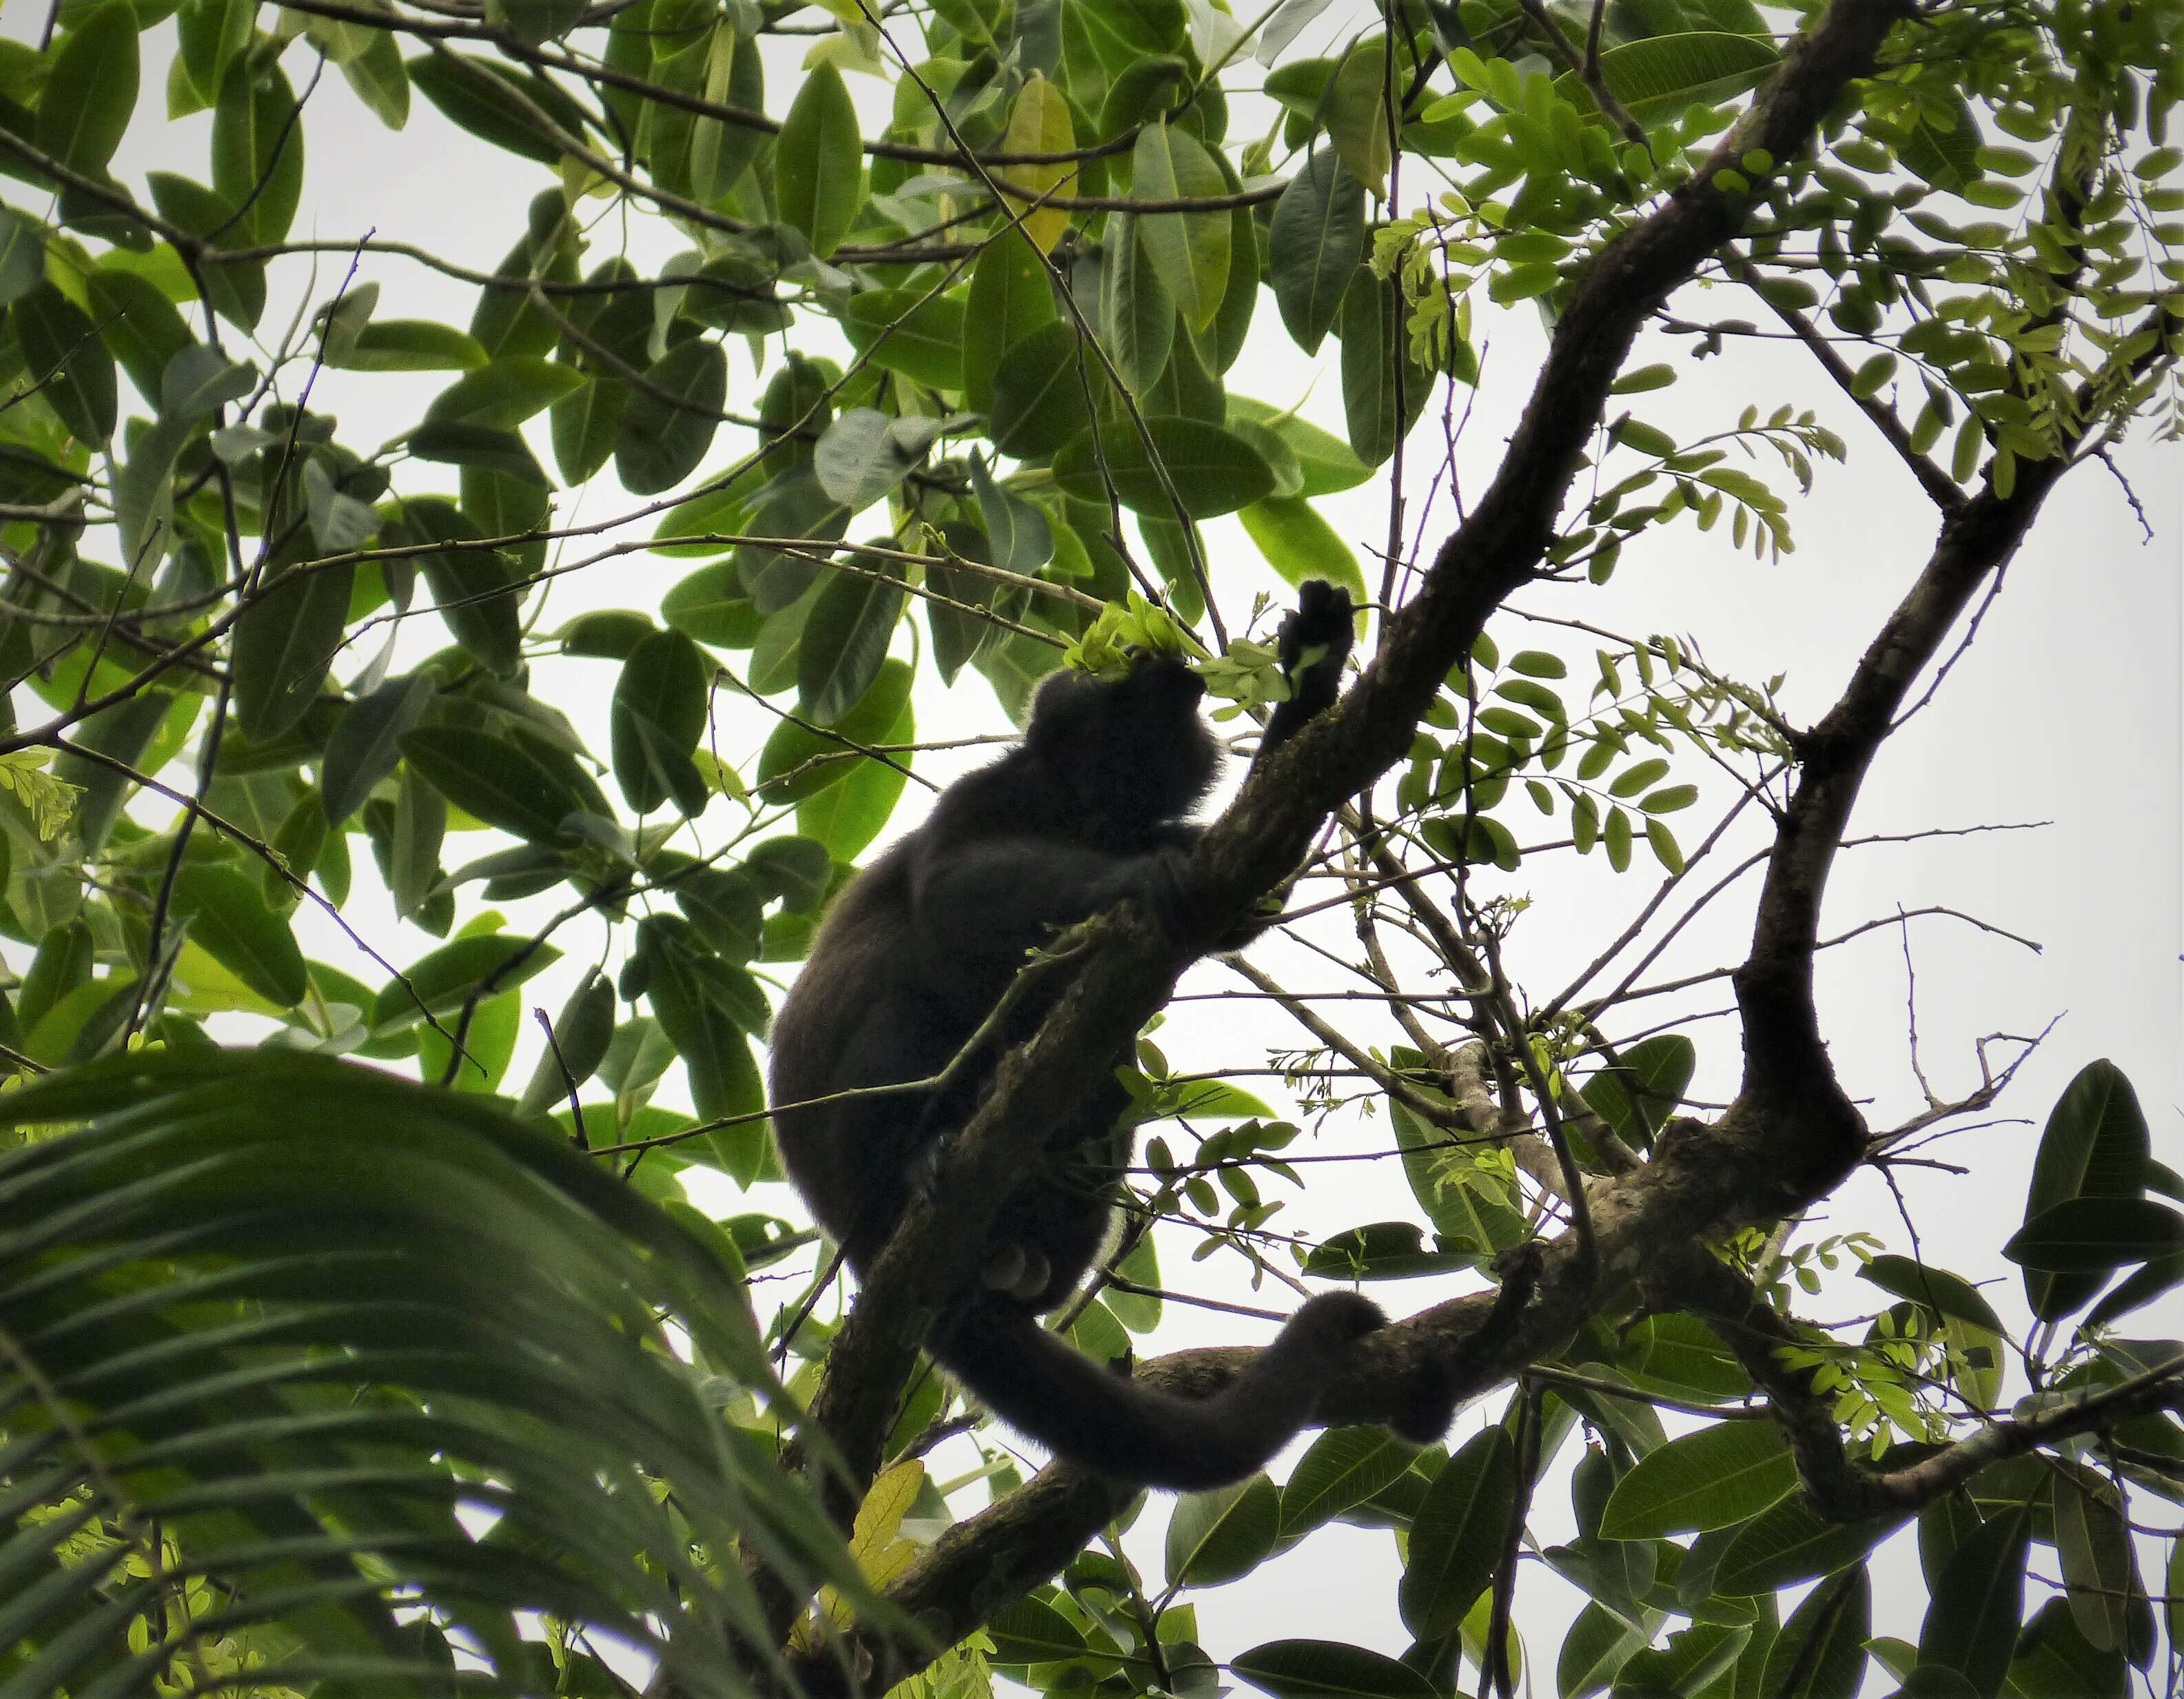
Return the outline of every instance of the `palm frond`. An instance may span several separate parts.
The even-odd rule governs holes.
[[[0,1157],[0,1699],[222,1691],[387,1695],[616,1691],[599,1647],[621,1645],[624,1672],[660,1660],[691,1699],[739,1699],[774,1654],[742,1552],[776,1568],[800,1595],[824,1580],[863,1597],[854,1562],[811,1497],[776,1468],[770,1436],[734,1428],[700,1394],[708,1375],[756,1390],[773,1413],[794,1418],[760,1349],[738,1273],[705,1237],[556,1139],[481,1102],[320,1056],[269,1050],[131,1055],[45,1078],[0,1099],[0,1125],[29,1141]]]

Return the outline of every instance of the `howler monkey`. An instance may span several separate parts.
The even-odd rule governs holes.
[[[838,897],[780,1012],[772,1039],[771,1087],[781,1150],[791,1179],[855,1268],[869,1267],[924,1173],[927,1147],[972,1117],[1002,1051],[1034,1033],[1056,994],[1035,983],[939,1102],[917,1093],[795,1107],[835,1093],[937,1076],[986,1020],[1034,951],[1065,928],[1134,895],[1173,924],[1181,894],[1175,876],[1201,828],[1188,820],[1216,776],[1218,747],[1197,714],[1201,682],[1175,657],[1150,657],[1117,681],[1061,671],[1043,684],[1020,745],[945,788],[926,822],[857,877]],[[998,1415],[1062,1457],[1150,1485],[1201,1490],[1254,1472],[1309,1420],[1323,1381],[1355,1339],[1382,1324],[1379,1308],[1357,1294],[1325,1293],[1306,1301],[1272,1344],[1216,1396],[1192,1401],[1140,1386],[1086,1357],[1036,1319],[1068,1299],[1109,1242],[1119,1172],[1129,1161],[1134,1136],[1115,1125],[1128,1099],[1118,1082],[1057,1111],[999,1217],[981,1287],[949,1304],[927,1341],[933,1354]],[[1279,635],[1291,694],[1271,716],[1259,759],[1334,700],[1352,635],[1347,593],[1308,582]],[[1439,1381],[1420,1386],[1396,1427],[1421,1440],[1445,1432],[1454,1401]],[[1262,920],[1240,934],[1201,941],[1204,949],[1239,947],[1269,922]]]

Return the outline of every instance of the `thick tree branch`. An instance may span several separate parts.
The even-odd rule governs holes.
[[[1966,1483],[1985,1468],[2064,1437],[2109,1429],[2119,1423],[2156,1409],[2184,1410],[2184,1354],[2086,1396],[2060,1400],[2031,1416],[1991,1423],[1974,1435],[1902,1468],[1869,1471],[1850,1459],[1828,1398],[1813,1391],[1808,1371],[1792,1367],[1776,1354],[1787,1346],[1809,1350],[1812,1341],[1757,1295],[1748,1280],[1702,1251],[1693,1247],[1673,1269],[1661,1271],[1656,1290],[1709,1317],[1755,1384],[1769,1395],[1774,1414],[1787,1436],[1808,1499],[1820,1515],[1841,1524],[1908,1515]]]
[[[1381,649],[1353,690],[1274,757],[1203,840],[1191,867],[1208,931],[1217,933],[1294,869],[1329,813],[1400,760],[1449,671],[1502,600],[1537,571],[1580,458],[1637,331],[1665,297],[1737,231],[1747,201],[1715,187],[1716,175],[1757,153],[1793,158],[1850,81],[1864,73],[1903,7],[1891,0],[1839,0],[1788,50],[1780,72],[1686,185],[1603,249],[1569,300],[1502,470],[1467,520],[1443,544],[1417,596],[1391,620]],[[1034,1040],[1003,1060],[986,1105],[946,1150],[939,1184],[912,1202],[835,1344],[813,1411],[860,1480],[870,1477],[919,1340],[941,1302],[970,1284],[994,1216],[1045,1117],[1039,1106],[1078,1096],[1100,1083],[1117,1046],[1156,1011],[1192,953],[1128,907],[1101,920],[1087,964]],[[947,1641],[966,1631],[1063,1562],[1114,1512],[1116,1494],[1064,1466],[953,1533],[891,1590]],[[1362,1341],[1348,1373],[1330,1379],[1317,1414],[1323,1422],[1377,1421],[1390,1412],[1404,1367],[1424,1356],[1461,1362],[1470,1393],[1567,1340],[1591,1312],[1599,1277],[1574,1245],[1553,1247],[1535,1300],[1499,1350],[1464,1359],[1458,1350],[1483,1316],[1484,1295],[1445,1304]],[[1700,1128],[1669,1159],[1602,1186],[1594,1205],[1594,1245],[1601,1270],[1630,1268],[1667,1235],[1710,1233],[1738,1215],[1744,1165],[1708,1163]],[[1163,1359],[1139,1373],[1183,1390],[1217,1386],[1249,1354],[1216,1350]]]
[[[1715,187],[1714,176],[1758,150],[1780,159],[1797,156],[1846,85],[1865,70],[1902,7],[1892,0],[1839,0],[1791,46],[1775,79],[1685,186],[1602,250],[1569,301],[1501,471],[1469,517],[1443,544],[1417,596],[1392,619],[1379,651],[1351,692],[1276,755],[1203,839],[1191,866],[1209,933],[1218,933],[1293,870],[1329,812],[1401,760],[1446,677],[1501,600],[1536,571],[1607,394],[1641,326],[1667,295],[1737,230],[1747,201]],[[836,1343],[813,1412],[861,1479],[875,1466],[900,1383],[939,1304],[970,1284],[994,1215],[1046,1117],[1039,1106],[1079,1097],[1102,1082],[1114,1052],[1164,1001],[1190,952],[1127,908],[1103,920],[1100,944],[1036,1039],[1004,1061],[988,1103],[947,1150],[941,1181],[908,1210]]]

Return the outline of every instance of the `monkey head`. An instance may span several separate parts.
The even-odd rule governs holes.
[[[1127,838],[1151,823],[1185,817],[1205,796],[1218,769],[1221,749],[1197,712],[1204,683],[1180,659],[1169,654],[1141,656],[1123,677],[1096,677],[1067,668],[1049,676],[1037,695],[1022,747],[1044,769],[1065,777],[1070,806],[1078,812],[1068,835],[1089,841]]]

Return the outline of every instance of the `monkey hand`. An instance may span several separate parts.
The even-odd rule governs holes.
[[[1338,676],[1351,650],[1354,635],[1353,607],[1346,588],[1312,578],[1299,586],[1297,607],[1284,617],[1278,632],[1278,649],[1283,669],[1295,679],[1301,673],[1332,680]]]

